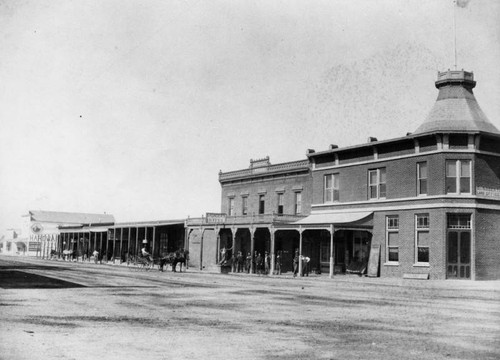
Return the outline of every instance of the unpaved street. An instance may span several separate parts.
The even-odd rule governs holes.
[[[190,269],[185,273],[131,270],[127,267],[0,257],[0,359],[302,359],[500,359],[500,282],[394,280],[338,276],[333,279],[321,276],[296,279],[287,274],[277,277],[232,274],[226,275],[203,273]]]

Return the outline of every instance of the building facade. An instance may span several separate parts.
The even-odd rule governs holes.
[[[102,238],[102,234],[106,234],[107,226],[112,226],[115,220],[113,216],[108,214],[100,214],[78,213],[32,210],[24,217],[27,219],[24,233],[28,234],[27,241],[27,255],[49,258],[52,251],[60,253],[65,250],[71,250],[76,254],[85,252],[88,248],[88,244],[91,238],[95,239]]]
[[[273,257],[280,251],[289,260],[283,264],[285,270],[290,268],[294,245],[297,246],[298,238],[296,231],[288,231],[282,226],[298,220],[309,214],[311,209],[312,181],[310,165],[308,159],[272,165],[268,156],[264,159],[252,160],[248,169],[219,173],[219,180],[222,186],[221,203],[221,214],[208,214],[203,218],[188,218],[186,224],[191,263],[203,269],[212,269],[223,260],[223,256],[227,258],[240,252],[246,257],[250,254],[264,256],[266,251]],[[251,262],[251,271],[255,271],[255,262]]]
[[[395,277],[419,277],[435,279],[500,279],[500,133],[482,112],[473,93],[476,84],[472,73],[464,71],[439,72],[436,84],[438,97],[427,118],[414,132],[400,138],[380,141],[370,137],[368,143],[342,148],[333,145],[325,151],[307,151],[307,159],[283,164],[271,165],[268,158],[252,161],[248,169],[218,174],[222,189],[221,214],[203,219],[187,219],[189,245],[199,256],[190,257],[201,268],[211,267],[221,261],[221,250],[253,254],[269,252],[274,266],[279,253],[282,270],[290,270],[295,251],[310,259],[309,269],[319,273],[369,272],[372,276]]]
[[[82,261],[89,261],[91,257],[97,254],[97,259],[102,263],[122,264],[129,261],[141,253],[141,249],[145,246],[154,258],[158,258],[165,254],[185,247],[185,241],[184,220],[158,220],[160,221],[127,222],[96,225],[67,225],[59,226],[59,234],[57,241],[58,257],[67,254],[66,258]]]

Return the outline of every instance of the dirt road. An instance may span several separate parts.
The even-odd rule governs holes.
[[[135,271],[125,267],[0,257],[0,359],[315,359],[500,359],[500,282],[392,280],[351,276],[293,278],[286,275],[275,277],[232,274],[226,275],[202,273],[190,269],[185,273]]]

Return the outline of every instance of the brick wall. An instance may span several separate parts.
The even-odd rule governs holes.
[[[480,154],[476,156],[474,170],[475,168],[475,183],[476,187],[482,187],[494,189],[500,189],[500,157],[499,157]]]
[[[446,159],[460,160],[465,159],[469,160],[473,159],[473,154],[455,153],[438,153],[407,158],[397,159],[323,170],[313,171],[313,204],[322,204],[324,195],[324,174],[340,174],[340,202],[368,201],[368,170],[386,167],[386,184],[387,190],[386,199],[393,199],[413,197],[417,196],[417,162],[427,162],[428,171],[427,190],[427,195],[445,195],[445,163]],[[479,182],[485,172],[485,180],[480,183],[496,184],[500,188],[500,165],[497,159],[489,159],[485,165],[484,160],[478,161],[474,173]]]
[[[284,209],[284,214],[294,214],[295,206],[295,193],[300,190],[302,194],[302,214],[309,214],[311,209],[312,179],[310,174],[293,176],[282,176],[275,178],[247,181],[243,183],[222,185],[221,204],[221,212],[228,213],[229,197],[234,195],[234,205],[235,215],[242,215],[242,196],[248,196],[248,215],[254,214],[258,214],[259,208],[259,192],[265,189],[265,193],[261,193],[265,196],[265,213],[268,214],[273,212],[277,212],[278,198],[278,191],[283,193]]]
[[[404,273],[421,274],[430,274],[430,279],[444,279],[446,276],[446,258],[445,254],[446,234],[445,226],[446,220],[446,212],[442,209],[421,209],[417,210],[381,212],[374,213],[374,225],[372,243],[380,245],[381,251],[381,277],[403,277]],[[429,214],[430,220],[430,224],[429,235],[430,239],[429,250],[429,266],[419,266],[415,261],[415,239],[416,235],[415,228],[415,214]],[[399,215],[399,263],[396,265],[389,265],[387,261],[386,248],[386,216]]]
[[[476,280],[496,280],[500,279],[500,221],[498,221],[500,217],[500,211],[486,210],[478,210],[476,214],[475,227],[475,260]]]

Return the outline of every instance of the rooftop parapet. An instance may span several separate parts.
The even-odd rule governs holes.
[[[219,181],[231,180],[234,179],[248,177],[255,175],[259,175],[269,173],[275,173],[297,171],[305,170],[309,168],[309,159],[301,160],[271,165],[268,157],[263,160],[266,160],[265,163],[259,164],[262,166],[255,166],[255,161],[251,159],[251,164],[249,168],[245,169],[227,172],[219,171]]]
[[[438,77],[435,83],[436,87],[439,88],[445,85],[454,84],[463,84],[469,87],[474,88],[476,84],[474,77],[473,72],[469,72],[462,70],[448,70],[444,72],[438,72]]]

